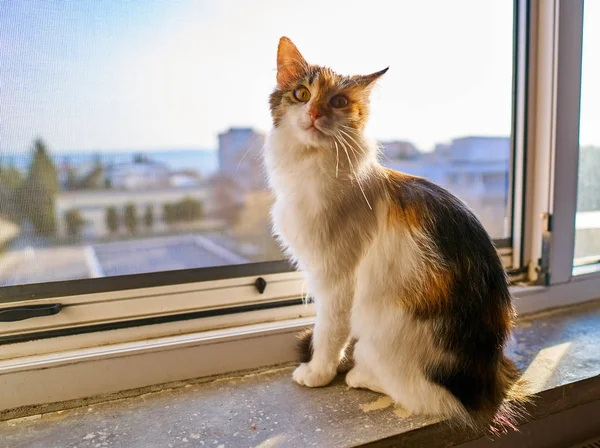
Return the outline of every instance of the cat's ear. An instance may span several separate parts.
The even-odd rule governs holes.
[[[277,56],[277,82],[280,87],[284,87],[301,76],[301,75],[308,65],[307,63],[297,48],[290,39],[284,36],[279,41]]]
[[[389,70],[389,66],[384,69],[367,75],[360,75],[355,77],[355,81],[360,85],[364,87],[371,87],[377,79],[378,79],[383,75]]]

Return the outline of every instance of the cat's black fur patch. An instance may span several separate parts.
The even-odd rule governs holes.
[[[458,361],[453,365],[434,365],[426,367],[426,375],[430,380],[446,388],[469,410],[476,410],[483,406],[497,407],[505,394],[499,367],[503,357],[502,350],[512,324],[513,311],[506,273],[491,239],[479,221],[464,203],[444,189],[422,178],[412,178],[399,185],[398,198],[401,205],[418,208],[424,216],[423,229],[434,243],[452,279],[444,306],[415,313],[418,319],[435,322],[432,326],[436,342],[443,349],[453,354]]]
[[[311,361],[314,349],[312,340],[313,332],[313,328],[311,327],[297,334],[297,351],[301,362],[305,363]]]
[[[453,394],[463,405],[467,409],[479,409],[482,404],[483,395],[479,379],[466,369],[462,369],[459,365],[455,368],[429,367],[426,373],[429,380],[443,386]]]

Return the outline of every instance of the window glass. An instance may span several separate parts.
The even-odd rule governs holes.
[[[600,261],[600,109],[600,61],[597,57],[600,53],[600,2],[588,1],[584,5],[582,80],[580,123],[580,144],[577,211],[576,218],[575,265],[594,263]]]
[[[280,35],[291,37],[309,61],[330,66],[342,73],[367,73],[391,66],[374,93],[369,131],[384,147],[382,162],[389,167],[429,178],[454,192],[473,208],[494,238],[510,237],[507,219],[512,93],[513,4],[509,1],[486,0],[362,1],[307,1],[302,3],[278,0],[233,1],[48,1],[0,2],[0,258],[0,286],[229,265],[281,259],[281,252],[270,236],[268,211],[272,198],[266,187],[259,153],[270,124],[267,98],[275,83],[275,54]]]

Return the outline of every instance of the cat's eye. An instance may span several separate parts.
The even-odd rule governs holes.
[[[330,101],[330,105],[335,108],[342,108],[348,105],[348,99],[343,95],[337,95],[333,97],[332,97]]]
[[[309,98],[311,97],[310,92],[307,88],[303,87],[298,87],[300,88],[295,89],[293,93],[295,99],[302,102],[307,102],[311,99]]]

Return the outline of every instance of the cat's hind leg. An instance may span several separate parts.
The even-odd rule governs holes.
[[[363,341],[358,341],[355,346],[354,351],[355,366],[350,370],[346,376],[346,383],[349,387],[354,388],[368,389],[378,393],[386,394],[380,381],[376,375],[370,367],[369,358],[375,355],[373,353],[369,353],[370,349],[368,345]]]
[[[385,394],[385,392],[379,383],[378,379],[374,375],[369,369],[363,369],[358,365],[349,371],[346,377],[346,384],[351,388],[367,389],[375,392]]]

